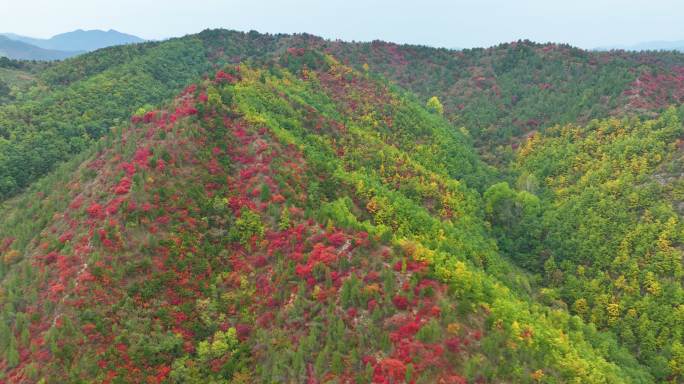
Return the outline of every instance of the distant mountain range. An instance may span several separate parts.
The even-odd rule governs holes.
[[[684,52],[684,40],[677,41],[658,41],[644,42],[633,45],[620,45],[600,47],[596,48],[596,50],[602,51],[614,49],[619,49],[631,51],[672,51],[674,50]]]
[[[14,59],[41,60],[60,60],[83,53],[115,45],[129,44],[143,42],[142,38],[112,30],[107,31],[97,30],[78,30],[56,35],[48,39],[35,38],[9,33],[0,33],[0,56],[4,56]]]
[[[20,41],[13,40],[5,36],[0,35],[0,56],[8,57],[12,59],[33,60],[61,60],[78,54],[81,52],[72,52],[46,49]]]

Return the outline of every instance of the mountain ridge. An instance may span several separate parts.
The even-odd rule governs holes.
[[[49,61],[54,60],[61,60],[79,54],[79,52],[68,52],[42,48],[24,42],[13,40],[4,36],[0,36],[0,56],[4,56],[11,59],[28,60],[45,60]]]
[[[9,38],[37,46],[44,49],[78,52],[87,52],[115,45],[140,43],[146,40],[133,35],[124,33],[111,29],[106,31],[97,29],[89,30],[78,29],[73,31],[58,34],[46,39],[36,38],[7,33],[3,34]]]
[[[4,51],[5,55],[12,59],[39,60],[61,60],[87,52],[116,45],[142,43],[144,40],[136,36],[119,32],[112,29],[107,31],[99,30],[85,30],[79,29],[74,31],[59,34],[47,39],[35,38],[9,33],[0,33],[0,42],[7,47]]]

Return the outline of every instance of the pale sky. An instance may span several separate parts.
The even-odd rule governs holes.
[[[374,39],[446,47],[462,47],[485,46],[525,38],[539,42],[563,42],[584,48],[659,40],[684,40],[684,1],[680,0],[428,0],[405,1],[401,0],[289,0],[153,0],[0,0],[0,32],[10,32],[36,37],[46,37],[76,29],[113,29],[151,39],[180,36],[213,27],[276,33],[306,32],[332,39],[367,41]]]

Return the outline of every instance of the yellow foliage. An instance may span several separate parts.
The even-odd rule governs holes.
[[[539,369],[531,373],[531,378],[536,381],[539,382],[541,381],[544,376],[543,370],[541,369]]]
[[[656,296],[660,294],[662,289],[660,284],[657,280],[654,273],[652,272],[647,272],[644,285],[645,285],[645,289],[651,294],[655,296]]]
[[[583,316],[587,314],[588,308],[588,304],[586,299],[582,298],[580,298],[575,301],[573,305],[573,310],[574,308],[575,312]]]
[[[461,328],[460,324],[458,323],[449,323],[447,326],[447,332],[451,334],[458,334]]]
[[[609,325],[613,325],[617,323],[619,319],[620,315],[620,308],[618,303],[610,303],[612,304],[608,304],[607,308],[608,318],[608,323]]]
[[[616,280],[615,279],[614,286],[619,289],[624,290],[628,289],[629,287],[627,283],[626,279],[624,275],[620,275]]]
[[[321,287],[318,285],[316,285],[313,290],[312,293],[312,297],[315,299],[320,295],[321,291]]]
[[[366,204],[366,209],[367,209],[369,213],[374,214],[379,210],[377,199],[373,198]]]
[[[444,110],[443,106],[439,99],[435,96],[433,96],[427,101],[426,108],[431,112],[441,115],[443,114]]]
[[[364,287],[364,293],[371,295],[373,295],[379,293],[381,290],[379,284],[375,283],[373,283]]]
[[[430,263],[434,260],[435,251],[432,250],[424,246],[420,243],[418,243],[405,239],[399,240],[399,244],[404,252],[405,255],[417,261],[422,261]]]
[[[627,316],[631,318],[635,318],[637,317],[637,313],[636,309],[632,308],[630,308],[627,312]]]
[[[6,265],[8,265],[12,264],[17,261],[20,257],[20,252],[16,250],[12,249],[5,253],[3,257],[3,260]]]

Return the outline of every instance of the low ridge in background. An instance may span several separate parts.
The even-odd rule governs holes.
[[[24,60],[61,60],[81,54],[99,49],[117,45],[140,43],[145,41],[139,37],[112,30],[105,31],[99,30],[80,30],[59,34],[47,39],[34,38],[10,33],[0,33],[0,55],[11,59]]]

